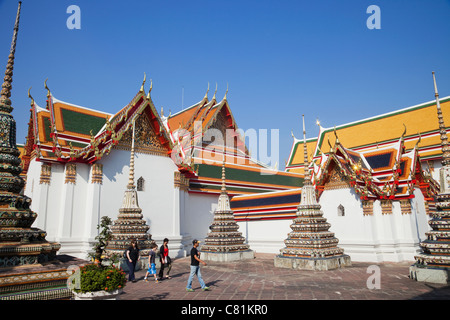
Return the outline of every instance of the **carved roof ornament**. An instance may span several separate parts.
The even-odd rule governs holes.
[[[146,75],[144,71],[144,77],[140,90],[140,92],[144,92],[144,85],[146,81]]]
[[[227,82],[227,87],[223,100],[227,100],[228,87],[228,83]]]
[[[206,99],[206,101],[208,97],[208,93],[210,88],[210,84],[208,81],[208,85],[207,90],[205,94],[204,99]]]
[[[153,86],[152,79],[150,79],[150,87],[147,95],[147,99],[151,99],[151,93]]]

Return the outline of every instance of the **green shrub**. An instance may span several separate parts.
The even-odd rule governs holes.
[[[114,266],[102,266],[99,264],[90,264],[84,266],[80,268],[80,292],[105,291],[111,291],[122,288],[126,285],[126,276],[124,271]]]

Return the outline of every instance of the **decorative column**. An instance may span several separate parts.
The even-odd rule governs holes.
[[[20,16],[21,2],[19,2],[12,41],[0,98],[0,268],[42,263],[53,260],[60,247],[59,243],[50,243],[45,240],[46,232],[36,228],[30,228],[38,215],[30,209],[31,198],[20,194],[24,186],[24,180],[19,176],[22,170],[19,157],[20,153],[16,144],[16,124],[11,114],[13,109],[10,100],[12,84],[12,79],[16,45]]]
[[[249,245],[244,243],[245,239],[240,231],[238,232],[239,227],[234,218],[234,214],[230,207],[230,201],[226,191],[225,174],[225,156],[224,158],[222,168],[222,182],[221,193],[218,200],[218,205],[214,213],[214,219],[212,225],[209,227],[211,231],[207,236],[205,240],[205,244],[201,247],[202,259],[214,261],[234,261],[254,258],[254,251],[250,250]]]
[[[426,233],[426,239],[419,244],[422,250],[415,258],[416,263],[410,267],[410,277],[418,281],[448,284],[450,276],[450,147],[448,143],[446,128],[444,122],[440,105],[438,92],[434,72],[432,72],[434,85],[438,119],[439,123],[442,152],[442,166],[440,170],[440,192],[435,198],[435,208],[430,210],[431,216],[429,223],[432,230]]]
[[[316,198],[315,188],[312,183],[308,167],[309,167],[307,155],[305,126],[303,117],[304,153],[305,176],[301,196],[301,202],[297,208],[297,216],[291,225],[292,230],[285,241],[286,247],[280,250],[280,254],[274,258],[274,263],[275,267],[309,270],[328,270],[342,267],[351,266],[351,261],[349,256],[344,254],[344,250],[336,246],[339,241],[332,232],[327,231],[331,225],[327,223],[320,206]]]
[[[124,196],[122,206],[119,210],[118,218],[111,227],[112,234],[110,239],[107,243],[105,250],[105,254],[108,258],[114,255],[118,255],[121,259],[124,252],[130,245],[132,239],[136,240],[140,250],[141,262],[141,267],[146,267],[148,264],[148,257],[150,250],[150,245],[155,242],[151,238],[151,234],[148,234],[149,227],[143,218],[142,210],[138,204],[138,196],[134,182],[134,149],[135,123],[133,119],[133,128],[131,152],[129,178],[128,184]],[[126,264],[123,264],[122,268],[127,269]]]
[[[85,227],[85,232],[84,236],[91,248],[91,244],[96,240],[94,239],[98,232],[96,228],[100,221],[100,200],[101,188],[103,179],[103,165],[98,163],[93,163],[90,168],[90,182],[87,186],[86,193],[86,205],[85,210],[86,214]]]

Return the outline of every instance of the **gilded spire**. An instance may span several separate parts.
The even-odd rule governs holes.
[[[133,120],[132,139],[131,149],[130,164],[129,179],[127,187],[129,189],[133,189],[135,188],[134,181],[134,149],[135,131],[135,121]]]
[[[222,179],[221,193],[218,200],[218,205],[217,210],[220,211],[230,211],[230,201],[228,195],[226,191],[225,174],[225,150],[223,151],[222,172],[222,176],[221,181]]]
[[[11,100],[9,99],[11,95],[12,82],[13,70],[15,55],[16,44],[19,26],[20,13],[21,7],[21,1],[19,1],[14,28],[11,46],[5,73],[4,81],[2,85],[1,95],[0,100],[0,112],[5,112],[10,113],[13,109],[11,106]]]
[[[436,102],[437,112],[438,117],[440,134],[441,144],[442,149],[443,153],[442,158],[443,158],[442,163],[443,166],[448,165],[450,165],[450,148],[448,144],[448,139],[441,108],[440,105],[439,96],[434,71],[432,72],[434,85]]]
[[[225,171],[225,151],[223,154],[222,171],[222,181],[221,192],[222,194],[226,194]]]
[[[308,170],[309,165],[307,152],[306,135],[305,123],[304,119],[304,115],[302,115],[303,123],[303,129],[304,147],[304,170],[305,172],[304,185],[309,184],[311,184],[310,178],[309,168]]]

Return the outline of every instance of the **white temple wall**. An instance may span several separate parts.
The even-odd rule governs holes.
[[[180,211],[184,210],[183,206],[180,207],[174,200],[178,190],[174,185],[174,172],[178,170],[171,158],[160,156],[141,153],[135,153],[135,185],[141,176],[144,180],[144,191],[137,191],[139,207],[142,209],[143,218],[150,228],[148,232],[152,235],[152,239],[160,246],[164,238],[169,238],[169,248],[175,256],[184,254],[184,252],[178,252],[182,245],[182,239],[180,234],[179,221]],[[101,188],[100,203],[100,217],[106,215],[110,217],[113,221],[117,219],[124,195],[128,183],[129,173],[130,151],[124,150],[113,150],[110,155],[104,157],[99,163],[103,164],[103,183]]]
[[[58,254],[68,254],[85,259],[98,233],[97,227],[102,216],[109,216],[113,221],[117,219],[128,182],[129,174],[130,151],[115,149],[97,163],[103,164],[103,177],[102,184],[91,183],[92,165],[76,163],[76,180],[74,184],[65,182],[65,166],[60,164],[52,164],[51,171],[50,184],[39,184],[42,163],[32,160],[28,172],[25,194],[32,198],[32,210],[39,214],[33,226],[47,231],[47,240],[60,242],[61,246]],[[174,187],[174,171],[178,171],[171,158],[140,153],[135,153],[135,185],[141,176],[144,180],[144,191],[138,191],[138,202],[146,222],[150,227],[149,232],[160,247],[165,236],[170,239],[169,246],[175,256],[181,256],[185,255],[183,239],[180,234],[181,228],[180,217],[186,209],[186,193]],[[179,193],[178,203],[174,200],[174,196]]]
[[[203,242],[209,232],[210,232],[209,227],[213,221],[214,215],[214,211],[217,207],[218,199],[219,195],[204,194],[198,193],[189,193],[188,198],[189,205],[188,205],[186,213],[182,219],[183,222],[181,232],[185,239],[188,250],[190,250],[192,246],[192,240],[197,239]]]
[[[245,238],[247,243],[250,245],[250,249],[259,253],[279,253],[281,249],[285,247],[284,241],[287,237],[288,233],[292,231],[290,227],[292,223],[292,219],[285,220],[271,220],[249,221],[240,221],[236,223],[239,225],[239,230]]]
[[[325,190],[321,197],[320,202],[324,215],[331,224],[331,230],[339,240],[338,246],[344,249],[346,254],[350,255],[353,261],[381,262],[386,261],[414,261],[414,256],[420,248],[419,244],[427,228],[428,218],[425,213],[425,208],[423,204],[423,197],[419,189],[415,191],[416,198],[412,198],[411,214],[402,214],[399,201],[393,201],[392,214],[381,214],[380,200],[375,201],[372,215],[363,215],[362,205],[352,189],[338,189],[336,190]],[[336,210],[340,203],[345,207],[345,215],[339,217]]]

